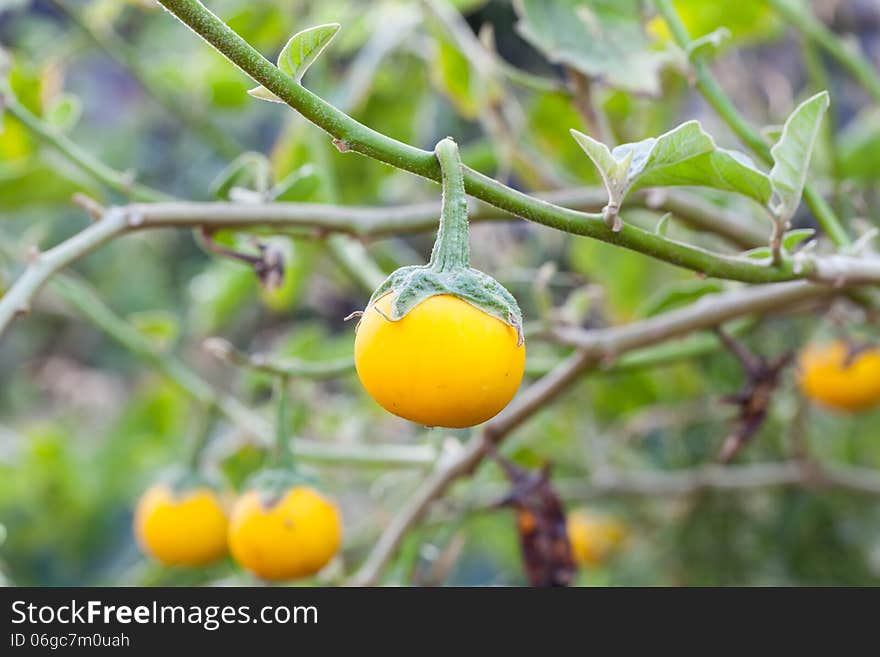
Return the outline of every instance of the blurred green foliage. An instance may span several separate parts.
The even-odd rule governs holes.
[[[105,51],[52,2],[17,2],[0,11],[0,37],[11,58],[11,84],[24,105],[108,164],[179,197],[203,200],[256,184],[246,171],[213,185],[233,160],[226,148],[263,153],[278,200],[367,205],[396,204],[437,199],[437,187],[362,157],[339,154],[325,135],[283,106],[248,97],[252,82],[150,2],[90,0],[65,3],[97,34],[112,30],[124,52]],[[69,309],[46,288],[31,316],[18,320],[0,344],[0,581],[31,585],[249,582],[230,562],[194,573],[160,568],[140,557],[130,529],[133,502],[163,468],[182,459],[205,417],[203,408]],[[491,24],[501,56],[510,66],[553,83],[541,91],[518,85],[503,75],[485,79],[435,20],[420,20],[420,3],[393,1],[218,0],[210,7],[272,60],[291,35],[307,26],[338,21],[343,27],[335,42],[306,75],[304,84],[380,132],[427,149],[447,133],[457,135],[469,164],[525,188],[597,184],[596,172],[567,131],[596,129],[571,98],[560,63],[546,60],[517,35],[515,8],[503,0],[456,2],[474,31]],[[321,360],[351,353],[353,328],[341,320],[370,296],[332,258],[324,241],[281,235],[292,258],[284,288],[271,295],[261,291],[253,272],[240,263],[207,256],[185,230],[129,235],[75,265],[108,305],[168,352],[270,419],[270,381],[211,361],[199,348],[204,337],[222,335],[244,350]],[[880,507],[876,498],[829,491],[794,489],[699,494],[679,499],[628,497],[587,502],[620,517],[631,528],[627,547],[604,567],[578,575],[583,585],[880,584]],[[559,479],[584,479],[604,461],[622,469],[680,470],[713,460],[733,414],[718,398],[739,388],[743,375],[731,355],[720,353],[655,370],[591,375],[511,437],[508,454],[527,466],[553,461]],[[532,319],[540,307],[532,270],[549,261],[558,265],[549,292],[558,305],[585,284],[596,288],[583,322],[592,326],[630,321],[696,298],[708,289],[687,272],[612,246],[518,222],[474,229],[473,262],[509,286]],[[6,115],[0,143],[0,280],[7,285],[29,244],[51,245],[86,226],[87,219],[68,202],[73,191],[120,203]],[[726,25],[734,35],[718,64],[733,72],[746,57],[750,79],[724,78],[725,86],[760,125],[779,123],[795,102],[815,90],[795,84],[783,101],[761,95],[762,76],[804,77],[790,41],[761,2],[676,1],[694,37]],[[407,581],[460,531],[466,547],[447,581],[461,585],[523,583],[513,517],[503,510],[426,525],[411,536],[389,571],[389,581]],[[800,401],[789,372],[765,425],[740,462],[778,461],[790,455],[794,434],[824,461],[880,469],[880,412],[844,417],[813,408],[807,422],[793,427]],[[316,440],[343,443],[440,443],[448,433],[425,430],[384,414],[351,377],[325,382],[297,381],[292,391],[291,431]],[[315,468],[346,513],[346,566],[353,567],[424,475],[411,470],[338,467]],[[876,225],[878,116],[867,111],[850,120],[861,102],[857,91],[832,89],[838,111],[833,166],[820,162],[842,202]],[[619,142],[644,139],[691,117],[714,121],[674,69],[657,72],[658,98],[596,84],[593,108]],[[769,356],[794,349],[829,328],[824,318],[763,319],[745,340]],[[264,452],[250,443],[231,447],[233,428],[219,422],[209,456],[233,488],[264,462]],[[370,243],[369,251],[388,269],[429,252],[430,235]],[[452,493],[463,500],[504,480],[490,463]],[[507,140],[523,150],[509,161],[503,140],[485,118],[500,103],[511,104]],[[669,35],[651,18],[637,29],[653,54],[667,51]],[[653,211],[625,211],[626,219],[652,230],[659,218]],[[558,359],[560,351],[534,341],[529,358]],[[713,239],[675,226],[680,239],[715,246]],[[755,214],[746,203],[711,197],[732,208]],[[639,93],[653,88],[640,77]]]

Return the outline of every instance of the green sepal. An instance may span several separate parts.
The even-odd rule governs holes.
[[[372,305],[379,299],[389,293],[394,293],[389,320],[396,321],[401,319],[420,303],[433,296],[446,294],[454,296],[470,304],[516,329],[518,336],[518,344],[522,344],[522,313],[514,297],[502,285],[489,275],[472,268],[457,268],[441,271],[426,265],[403,267],[392,273],[373,293],[368,305]]]
[[[245,489],[256,491],[259,495],[261,504],[266,508],[270,508],[283,498],[288,491],[294,487],[303,486],[318,488],[318,481],[315,477],[297,470],[282,468],[271,468],[259,471],[250,477],[246,482]]]
[[[181,466],[172,466],[163,472],[157,482],[167,485],[174,497],[178,497],[188,492],[201,488],[207,488],[218,493],[223,492],[225,488],[222,482],[218,477]]]

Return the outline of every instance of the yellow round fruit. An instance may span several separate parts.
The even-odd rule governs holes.
[[[424,300],[398,321],[390,321],[392,294],[387,294],[367,308],[359,324],[355,341],[355,362],[359,378],[369,394],[386,410],[401,417],[424,425],[457,428],[473,426],[492,418],[509,403],[520,385],[525,365],[525,346],[518,344],[518,335],[514,328],[463,300],[450,295],[435,295]]]
[[[241,566],[265,580],[285,580],[307,577],[320,571],[339,550],[342,534],[341,516],[336,506],[313,489],[305,486],[297,486],[288,490],[283,497],[267,505],[262,501],[260,491],[250,490],[237,500],[232,511],[229,528],[229,544],[232,555]]]
[[[227,553],[227,516],[217,493],[210,488],[202,487],[175,494],[166,484],[157,484],[149,489],[139,500],[136,508],[134,521],[136,537],[144,551],[166,565],[202,566],[222,558]]]
[[[831,408],[856,412],[880,404],[880,348],[874,347],[851,354],[849,347],[842,341],[835,341],[830,343],[809,345],[799,356],[799,383],[804,394],[809,398]]]
[[[626,530],[622,523],[612,518],[597,514],[588,510],[582,509],[571,512],[567,518],[567,531],[574,559],[579,565],[594,567],[601,565],[606,558],[613,552],[624,539],[626,535]]]

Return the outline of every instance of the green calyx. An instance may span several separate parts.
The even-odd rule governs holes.
[[[219,493],[223,491],[224,487],[221,481],[217,478],[209,475],[205,473],[194,470],[188,467],[174,466],[165,471],[160,477],[158,481],[167,485],[171,492],[175,497],[179,497],[191,491],[199,489],[206,488]]]
[[[391,306],[391,315],[385,318],[397,322],[421,302],[432,296],[448,294],[467,302],[516,329],[522,344],[522,313],[514,297],[497,281],[483,272],[470,267],[468,232],[467,202],[458,148],[452,138],[445,138],[436,145],[435,152],[442,171],[442,207],[438,234],[428,265],[403,267],[392,273],[375,291],[370,300],[370,306],[387,294],[394,294]]]
[[[295,487],[304,486],[317,489],[318,482],[315,478],[296,470],[285,468],[270,468],[258,472],[247,480],[245,489],[256,491],[260,498],[261,504],[266,508],[271,508],[286,495],[288,491]]]

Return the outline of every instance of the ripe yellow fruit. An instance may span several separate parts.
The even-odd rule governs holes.
[[[427,298],[397,321],[390,321],[392,294],[387,294],[367,308],[359,324],[355,341],[355,362],[359,378],[370,395],[386,410],[401,417],[424,425],[457,428],[473,426],[492,418],[509,403],[520,385],[525,365],[525,346],[518,343],[518,334],[514,328],[463,300],[450,295],[438,295]]]
[[[227,517],[217,493],[210,488],[202,487],[175,494],[167,484],[157,484],[149,489],[139,500],[135,512],[135,534],[143,550],[166,565],[199,566],[208,564],[223,557],[227,551]]]
[[[567,518],[567,530],[574,560],[580,565],[594,567],[601,565],[604,561],[620,544],[626,536],[626,530],[623,524],[612,518],[594,513],[588,510],[580,509],[570,513]]]
[[[801,389],[807,397],[831,408],[856,412],[880,404],[880,348],[871,348],[851,354],[848,345],[842,341],[835,341],[830,343],[809,345],[799,356],[799,381]]]
[[[339,550],[342,534],[341,516],[336,506],[313,489],[305,486],[297,486],[288,490],[283,497],[268,505],[264,503],[258,490],[247,491],[234,505],[229,526],[229,546],[234,559],[243,567],[265,580],[285,580],[307,577],[320,571]]]

